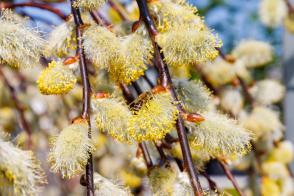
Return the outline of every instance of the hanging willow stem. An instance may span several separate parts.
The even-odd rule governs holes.
[[[53,13],[58,16],[63,20],[65,20],[67,19],[67,15],[66,15],[58,9],[51,6],[47,4],[40,3],[34,2],[14,3],[8,2],[0,2],[0,9],[6,8],[10,8],[25,7],[32,7],[42,9],[50,12]]]
[[[158,68],[160,76],[160,81],[162,86],[168,88],[174,101],[177,103],[177,107],[180,112],[182,108],[179,102],[176,95],[175,91],[172,85],[172,82],[167,65],[163,62],[163,58],[161,52],[160,54],[160,49],[155,40],[155,37],[158,33],[153,21],[151,17],[148,9],[146,0],[137,0],[138,5],[140,13],[140,18],[145,24],[148,30],[150,38],[154,46],[155,62]],[[190,181],[195,195],[203,195],[201,186],[198,177],[196,170],[193,164],[191,153],[182,117],[179,114],[176,124],[177,131],[182,152],[183,155],[184,167],[187,171],[189,175]]]
[[[32,132],[30,127],[25,116],[25,112],[24,109],[17,96],[16,90],[15,89],[9,81],[9,80],[5,75],[1,68],[0,69],[0,76],[2,77],[5,84],[10,92],[12,101],[14,102],[16,110],[18,111],[20,119],[20,125],[21,129],[27,133],[28,135],[27,148],[30,149],[32,145],[32,137],[31,139]]]
[[[82,29],[83,23],[80,12],[79,8],[73,6],[75,0],[71,0],[71,8],[74,19],[76,26],[77,49],[76,52],[79,57],[79,62],[82,81],[83,89],[83,104],[82,113],[81,115],[83,119],[87,119],[89,125],[88,136],[90,138],[91,138],[91,134],[90,113],[90,100],[91,88],[89,80],[87,68],[85,55],[84,52],[82,45]],[[87,192],[87,196],[94,196],[94,192],[93,171],[93,165],[92,154],[90,154],[90,158],[88,160],[86,167],[86,180]]]

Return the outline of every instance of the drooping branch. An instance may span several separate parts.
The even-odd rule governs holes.
[[[225,173],[228,178],[232,183],[235,188],[240,195],[240,196],[244,196],[244,195],[241,190],[236,180],[230,171],[230,170],[227,165],[223,160],[218,160],[218,161],[220,165],[223,169]]]
[[[177,105],[178,110],[181,111],[182,107],[178,100],[174,89],[172,85],[172,82],[167,65],[164,63],[162,54],[160,53],[160,49],[158,45],[155,40],[155,37],[158,33],[153,21],[151,17],[148,9],[146,0],[137,0],[138,5],[140,13],[140,18],[145,24],[148,30],[150,38],[153,44],[154,48],[155,62],[157,67],[159,71],[160,78],[160,82],[162,86],[168,88],[170,92],[173,99]],[[184,166],[188,172],[190,179],[191,185],[193,188],[195,195],[202,195],[202,189],[198,177],[196,170],[193,164],[191,153],[187,137],[186,132],[181,115],[178,115],[178,118],[176,122],[176,126],[180,144],[183,156]]]
[[[83,104],[82,113],[81,115],[83,119],[87,119],[89,125],[88,136],[90,138],[91,138],[91,134],[90,113],[90,104],[91,88],[87,69],[86,60],[82,44],[82,31],[83,23],[80,12],[79,8],[73,6],[75,0],[71,0],[71,8],[74,19],[74,20],[76,27],[76,34],[77,46],[76,55],[79,56],[79,62],[82,81],[83,89]],[[86,178],[87,192],[87,196],[94,196],[94,192],[93,171],[93,163],[92,156],[90,153],[90,157],[86,166]]]
[[[1,68],[0,69],[0,76],[2,77],[5,84],[9,90],[11,95],[12,100],[14,103],[17,111],[18,111],[20,119],[20,125],[22,129],[23,130],[28,134],[28,138],[27,145],[28,148],[31,148],[32,142],[32,137],[31,139],[32,132],[30,127],[25,116],[25,112],[24,109],[17,96],[16,90],[15,89],[9,81],[9,80],[5,75]]]
[[[0,2],[0,9],[7,8],[14,9],[12,8],[23,7],[33,7],[45,10],[55,14],[55,15],[59,16],[62,20],[66,20],[67,19],[67,15],[63,13],[63,12],[58,9],[51,6],[47,4],[40,3],[34,2],[28,2],[18,3],[4,2]]]

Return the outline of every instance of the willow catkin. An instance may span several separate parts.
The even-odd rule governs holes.
[[[134,140],[130,136],[127,131],[128,127],[128,122],[132,114],[125,102],[122,99],[114,97],[107,97],[105,98],[94,98],[92,102],[92,107],[94,114],[95,121],[96,125],[100,131],[105,132],[112,136],[114,138],[121,142],[131,143]]]
[[[189,122],[185,122],[185,124],[188,129],[190,133],[189,137],[191,141],[191,148],[202,149],[206,151],[213,157],[223,157],[230,158],[234,159],[245,154],[249,151],[251,146],[250,141],[253,135],[241,126],[236,123],[236,121],[225,116],[221,114],[212,112],[206,112],[202,114],[205,120],[199,124]]]
[[[0,28],[0,64],[6,64],[12,67],[17,68],[26,68],[35,66],[39,64],[39,61],[43,51],[43,48],[46,42],[45,41],[36,30],[28,28],[26,23],[28,22],[24,19],[19,17],[10,11],[8,10],[3,10],[0,19],[0,26],[3,28]]]
[[[268,63],[270,63],[273,59],[273,49],[271,45],[265,42],[254,40],[245,40],[240,43],[233,49],[232,54],[236,59],[241,60],[244,62],[247,67],[252,68],[263,66]]]
[[[194,65],[192,64],[206,62],[214,59],[218,56],[218,52],[217,48],[221,47],[222,43],[218,38],[218,37],[214,35],[208,30],[201,31],[183,26],[178,26],[167,32],[159,33],[156,37],[157,42],[161,48],[164,55],[164,60],[168,65],[177,66]]]
[[[177,108],[172,102],[171,95],[167,92],[160,92],[162,93],[153,94],[147,97],[147,100],[144,101],[143,104],[139,110],[134,112],[129,121],[129,126],[127,131],[130,136],[134,138],[136,141],[141,142],[145,140],[157,140],[162,138],[169,132],[173,129],[175,124],[178,112]]]
[[[55,94],[53,95],[65,94],[69,92],[74,86],[77,81],[77,80],[73,72],[69,67],[62,64],[63,63],[58,61],[58,62],[53,61],[47,65],[49,66],[43,70],[40,74],[37,81],[38,87],[41,93],[46,95],[50,95]]]
[[[44,171],[41,167],[39,161],[35,157],[31,151],[25,151],[20,149],[16,147],[10,142],[5,140],[0,137],[0,182],[0,193],[6,196],[12,196],[35,195],[39,195],[41,191],[43,185],[47,182]]]
[[[70,178],[74,176],[83,172],[89,158],[90,154],[94,152],[95,148],[94,144],[92,140],[88,138],[88,131],[89,127],[87,122],[84,120],[82,121],[76,122],[70,125],[63,129],[59,135],[55,137],[52,137],[51,141],[51,145],[50,152],[48,156],[48,160],[50,163],[52,172],[56,172],[61,173],[62,177],[66,178]]]

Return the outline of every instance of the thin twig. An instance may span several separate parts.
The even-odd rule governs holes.
[[[79,62],[81,75],[83,87],[83,103],[82,114],[82,118],[87,120],[89,125],[88,136],[90,138],[91,138],[91,134],[90,113],[90,104],[91,88],[90,84],[89,79],[84,51],[82,45],[82,31],[81,29],[83,25],[83,23],[80,12],[79,8],[74,7],[73,5],[75,1],[76,0],[71,0],[71,8],[74,19],[76,26],[77,49],[76,52],[79,57],[80,57]],[[87,192],[87,196],[94,196],[94,192],[93,171],[93,165],[92,154],[90,154],[90,158],[89,158],[86,166],[86,170]]]
[[[67,19],[67,15],[66,15],[58,9],[51,6],[47,4],[40,3],[34,2],[14,3],[8,2],[0,2],[0,9],[6,8],[10,8],[25,7],[33,7],[45,10],[55,14],[55,15],[59,16],[62,20],[66,20]]]
[[[5,75],[1,68],[0,69],[0,75],[3,79],[5,84],[8,88],[10,92],[11,96],[12,99],[15,105],[17,111],[18,111],[20,118],[20,125],[21,129],[27,133],[28,135],[27,147],[30,149],[32,145],[32,137],[31,139],[32,132],[30,127],[25,116],[25,111],[17,96],[16,90],[15,89],[11,84],[9,81],[9,80]]]
[[[204,171],[200,173],[206,178],[206,179],[209,185],[210,189],[218,193],[220,193],[218,188],[216,182],[210,178],[210,176],[206,173],[208,172]]]
[[[222,160],[218,160],[218,162],[224,171],[229,180],[230,180],[238,193],[242,196],[244,196],[244,195],[241,190],[236,180],[229,169],[226,163]]]
[[[116,11],[121,18],[122,20],[126,21],[130,21],[129,17],[125,9],[119,4],[118,3],[117,1],[113,0],[108,0],[109,5]]]
[[[147,4],[146,0],[137,0],[138,5],[140,13],[140,19],[143,20],[147,28],[152,42],[154,47],[155,58],[155,62],[158,68],[160,76],[161,85],[169,89],[172,97],[175,102],[179,111],[182,111],[182,107],[178,100],[174,89],[172,85],[172,81],[169,72],[168,68],[164,62],[163,63],[163,58],[161,52],[160,54],[160,49],[155,40],[155,37],[158,33],[153,21],[150,15]],[[179,114],[176,122],[176,126],[180,144],[183,156],[184,164],[185,169],[187,170],[190,178],[191,184],[193,188],[195,195],[203,195],[202,190],[197,174],[196,170],[193,164],[191,153],[182,117]]]

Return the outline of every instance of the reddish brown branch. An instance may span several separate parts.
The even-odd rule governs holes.
[[[241,190],[236,180],[229,169],[226,163],[222,160],[218,160],[218,162],[224,171],[227,177],[232,183],[238,193],[242,196],[244,196],[244,195]]]
[[[30,148],[31,148],[32,142],[32,137],[31,139],[32,132],[30,127],[26,119],[25,115],[25,111],[17,96],[17,94],[15,88],[10,84],[9,80],[5,75],[1,68],[0,69],[0,75],[3,79],[5,84],[8,88],[10,92],[11,96],[12,99],[19,114],[20,118],[20,125],[21,129],[27,133],[28,135],[27,147]]]
[[[163,61],[163,57],[161,53],[160,54],[160,49],[155,40],[155,37],[158,33],[153,21],[151,17],[148,9],[146,0],[137,0],[138,5],[140,13],[140,20],[144,21],[149,33],[152,42],[154,47],[155,61],[157,67],[158,67],[160,78],[161,85],[169,89],[173,99],[177,104],[178,111],[182,111],[182,107],[178,100],[174,89],[172,85],[172,82],[167,65]],[[183,156],[184,166],[188,172],[190,179],[195,195],[203,195],[202,190],[197,174],[196,170],[193,164],[191,153],[183,121],[182,117],[179,114],[176,122],[176,126],[180,144]]]
[[[86,60],[83,48],[82,31],[83,22],[81,16],[79,8],[74,7],[73,5],[75,0],[71,0],[71,8],[74,19],[74,21],[76,25],[76,34],[77,46],[76,55],[80,56],[79,61],[80,69],[82,81],[83,89],[83,100],[82,117],[83,119],[87,119],[89,125],[88,136],[90,138],[91,138],[91,134],[90,113],[90,104],[91,88],[87,69]],[[86,170],[87,192],[87,196],[94,196],[94,192],[93,171],[93,165],[92,154],[90,154],[90,157],[86,166]]]
[[[121,18],[122,20],[126,21],[130,21],[128,14],[126,12],[121,5],[119,5],[116,1],[110,0],[108,0],[109,5],[116,11]]]
[[[8,2],[1,2],[0,5],[0,9],[7,8],[11,8],[11,9],[19,7],[33,7],[41,9],[46,10],[55,14],[61,18],[61,19],[65,20],[67,19],[67,15],[66,15],[58,9],[51,6],[47,4],[40,3],[34,2],[14,3]]]

